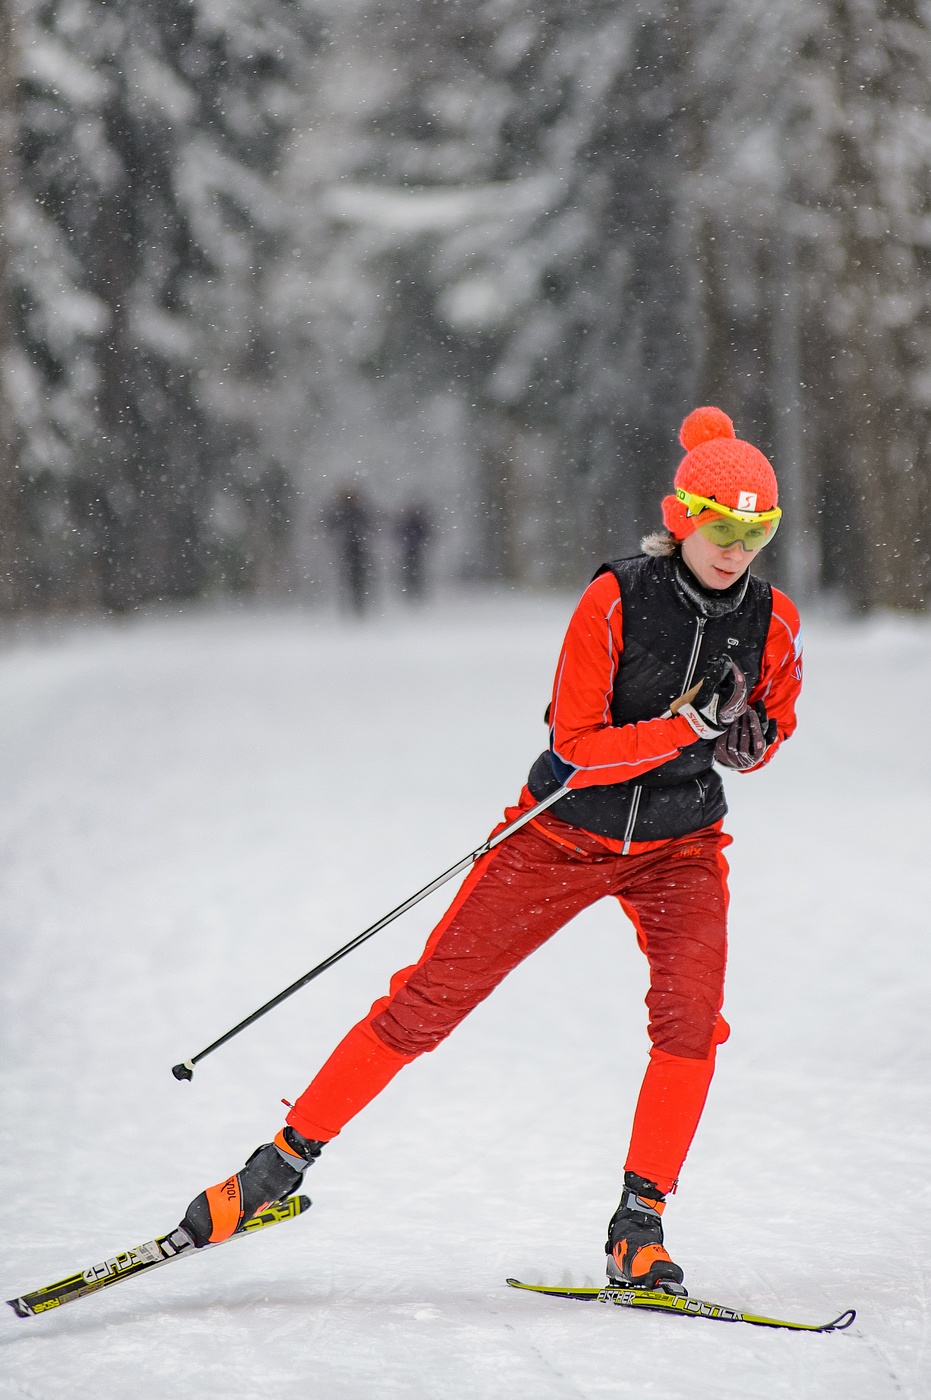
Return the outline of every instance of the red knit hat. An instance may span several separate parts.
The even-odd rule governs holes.
[[[676,471],[674,486],[714,500],[733,509],[751,511],[765,511],[775,508],[778,500],[778,488],[774,471],[768,459],[756,448],[736,436],[732,420],[719,407],[698,407],[686,417],[681,427],[679,437],[686,454]],[[687,507],[672,494],[662,501],[663,516],[667,529],[681,541],[695,530],[695,519],[687,516]]]

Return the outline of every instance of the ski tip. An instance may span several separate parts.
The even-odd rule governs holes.
[[[820,1330],[824,1332],[829,1332],[845,1330],[852,1325],[857,1315],[855,1309],[851,1308],[844,1312],[832,1322],[824,1325]]]
[[[172,1075],[180,1082],[185,1081],[189,1082],[193,1079],[194,1065],[191,1060],[174,1065],[172,1068]]]
[[[559,1285],[551,1285],[540,1283],[529,1283],[510,1277],[505,1282],[510,1286],[519,1290],[532,1292],[544,1296],[580,1300],[598,1299],[603,1289],[599,1286],[563,1284]]]
[[[17,1317],[23,1318],[28,1317],[33,1315],[32,1311],[21,1297],[5,1301],[7,1306],[11,1308]]]

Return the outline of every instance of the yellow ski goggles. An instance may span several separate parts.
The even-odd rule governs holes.
[[[783,512],[778,506],[763,512],[744,511],[731,508],[716,501],[675,487],[675,497],[686,506],[688,517],[697,517],[695,529],[723,549],[739,542],[747,552],[760,549],[769,543],[775,534]]]

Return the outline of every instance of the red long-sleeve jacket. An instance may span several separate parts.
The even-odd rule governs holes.
[[[619,658],[624,648],[622,605],[618,580],[608,571],[597,577],[584,593],[571,620],[558,662],[551,705],[552,749],[556,757],[575,769],[568,781],[572,789],[631,780],[667,762],[698,739],[688,722],[682,717],[659,718],[618,726],[612,723],[611,700]],[[779,735],[757,767],[768,763],[778,747],[796,728],[795,703],[801,687],[802,673],[800,622],[796,608],[786,595],[773,587],[772,615],[764,647],[761,675],[749,698],[751,705],[763,700],[769,717],[776,720]]]

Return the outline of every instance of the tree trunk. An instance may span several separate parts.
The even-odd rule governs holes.
[[[9,236],[16,179],[18,130],[10,0],[0,0],[0,612],[10,614],[20,602],[23,589],[20,558],[19,495],[16,462],[16,435],[10,389],[11,357],[13,348],[11,278],[11,256]]]

